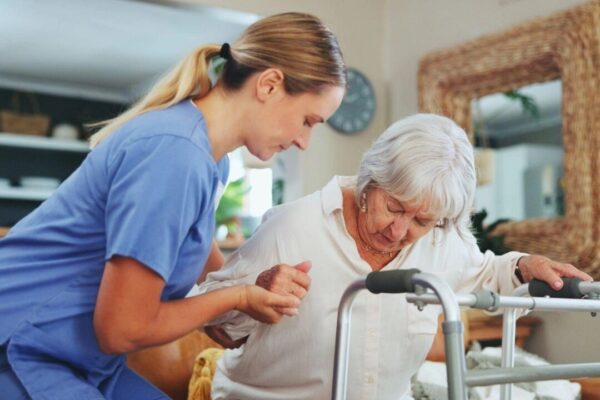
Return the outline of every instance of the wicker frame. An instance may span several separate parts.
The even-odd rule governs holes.
[[[513,90],[528,84],[561,78],[562,82],[562,122],[564,151],[565,217],[557,219],[538,219],[507,223],[499,227],[495,233],[505,235],[505,243],[508,247],[525,252],[544,254],[555,259],[575,264],[600,279],[600,151],[600,1],[595,1],[546,17],[540,18],[500,33],[485,36],[457,47],[428,54],[421,60],[418,76],[420,111],[443,114],[452,118],[466,130],[473,139],[470,100],[489,94]]]

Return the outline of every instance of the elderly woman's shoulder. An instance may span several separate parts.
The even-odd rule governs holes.
[[[320,222],[322,219],[322,210],[319,192],[316,192],[311,194],[283,204],[275,206],[266,212],[263,218],[263,223],[274,221],[288,225],[302,223],[302,225],[316,223]]]

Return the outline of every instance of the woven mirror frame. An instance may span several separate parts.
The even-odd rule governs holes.
[[[600,280],[600,1],[595,1],[546,17],[540,18],[499,33],[488,35],[453,48],[427,54],[420,62],[418,77],[420,111],[438,113],[452,118],[467,131],[473,142],[471,101],[486,95],[518,89],[525,85],[558,79],[562,80],[562,130],[564,153],[565,217],[550,219],[533,219],[499,225],[494,234],[503,235],[505,245],[512,249],[532,253],[543,254],[555,259],[572,263]]]

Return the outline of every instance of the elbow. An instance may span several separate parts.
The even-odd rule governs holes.
[[[129,353],[138,349],[138,347],[132,342],[126,339],[119,335],[108,333],[104,334],[100,334],[96,331],[97,340],[100,349],[104,354],[111,355],[115,355]]]
[[[111,355],[115,355],[129,353],[138,350],[142,347],[139,343],[139,340],[132,338],[130,334],[120,329],[115,329],[114,326],[109,323],[102,323],[94,320],[94,328],[98,344],[100,349],[104,354]]]

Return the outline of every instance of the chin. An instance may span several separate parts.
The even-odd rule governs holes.
[[[243,158],[244,165],[248,168],[264,168],[271,167],[271,160],[275,152],[267,150],[264,150],[259,152],[250,152],[246,154]]]
[[[267,152],[269,153],[265,153],[257,155],[257,159],[258,157],[261,161],[266,162],[268,161],[274,156],[275,152]]]

